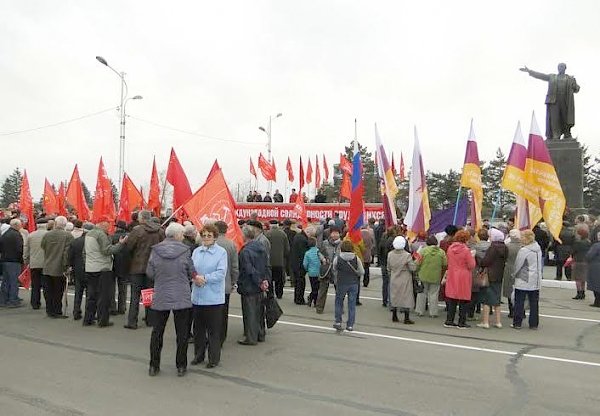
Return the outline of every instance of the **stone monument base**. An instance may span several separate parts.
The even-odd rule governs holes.
[[[574,139],[564,139],[562,140],[547,140],[546,143],[564,194],[566,199],[567,207],[572,211],[579,211],[584,209],[583,200],[583,151],[579,142]]]

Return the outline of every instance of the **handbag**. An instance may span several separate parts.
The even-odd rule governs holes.
[[[412,281],[413,285],[413,290],[415,294],[422,293],[424,292],[424,285],[422,281],[417,277],[413,275]]]
[[[489,277],[487,268],[481,268],[477,273],[475,277],[475,286],[481,288],[490,286],[489,285]]]
[[[573,264],[574,260],[572,256],[570,256],[565,260],[563,268],[564,267],[565,268],[571,267]]]
[[[263,301],[265,309],[265,316],[266,324],[267,328],[272,328],[283,314],[283,311],[279,305],[275,297],[271,296],[267,296]]]

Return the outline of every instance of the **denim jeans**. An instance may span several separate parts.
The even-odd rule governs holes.
[[[0,288],[0,303],[10,305],[18,303],[18,295],[19,285],[18,278],[21,272],[21,264],[16,262],[7,262],[3,264],[2,270],[3,278]]]
[[[359,283],[347,284],[340,284],[338,283],[336,288],[335,307],[335,323],[342,323],[342,315],[344,299],[348,294],[348,318],[346,326],[349,327],[353,327],[355,322],[356,303],[359,287]]]
[[[513,325],[519,328],[525,315],[524,306],[525,298],[528,297],[530,310],[529,317],[529,328],[537,328],[539,324],[539,290],[528,291],[517,289],[515,289],[515,297]]]

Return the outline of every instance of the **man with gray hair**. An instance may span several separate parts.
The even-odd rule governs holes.
[[[139,212],[138,217],[139,224],[133,228],[127,238],[126,247],[131,256],[130,270],[131,292],[128,321],[124,327],[128,329],[137,329],[138,325],[139,304],[141,295],[141,290],[154,286],[146,274],[147,266],[152,246],[164,240],[165,237],[164,232],[159,225],[152,221],[152,211],[144,210]],[[146,325],[150,326],[148,319],[148,308],[145,312]]]
[[[37,221],[37,230],[29,234],[28,239],[28,243],[25,247],[24,254],[24,263],[30,267],[31,275],[31,290],[30,303],[32,308],[36,310],[41,307],[41,292],[42,288],[45,283],[43,275],[44,257],[44,251],[41,247],[41,242],[43,237],[47,232],[47,219],[43,218]],[[47,294],[44,288],[44,297],[46,298]]]
[[[18,296],[18,277],[21,272],[21,268],[23,260],[24,241],[20,230],[22,227],[21,221],[15,218],[11,220],[9,228],[4,232],[0,238],[0,260],[2,263],[2,269],[3,279],[0,288],[0,307],[18,307],[22,306],[22,301]]]
[[[54,229],[44,235],[41,242],[41,247],[44,251],[44,262],[43,273],[46,278],[45,293],[47,293],[46,298],[46,312],[48,317],[53,318],[67,318],[62,311],[62,300],[65,288],[67,283],[65,275],[68,269],[68,253],[70,245],[73,240],[71,233],[66,231],[67,219],[63,216],[58,216],[55,220]]]

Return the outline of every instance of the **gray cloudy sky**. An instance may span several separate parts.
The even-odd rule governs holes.
[[[9,136],[4,133],[46,125],[118,106],[121,82],[117,76],[93,58],[103,55],[114,68],[126,72],[131,95],[141,94],[145,99],[128,103],[126,170],[137,184],[148,184],[153,154],[160,169],[165,169],[170,147],[174,145],[194,191],[200,185],[217,157],[230,184],[248,180],[248,157],[266,151],[266,135],[256,127],[267,122],[269,114],[284,113],[273,124],[273,155],[279,167],[279,188],[283,190],[285,161],[290,154],[296,171],[298,157],[325,153],[331,165],[354,134],[353,120],[357,116],[359,141],[372,149],[374,145],[373,122],[377,122],[384,146],[411,161],[413,124],[418,128],[425,169],[441,171],[462,166],[470,120],[473,116],[481,159],[491,159],[498,145],[508,152],[518,119],[527,133],[532,109],[544,129],[546,84],[517,71],[522,64],[543,72],[555,72],[558,61],[567,62],[567,73],[576,76],[582,90],[576,97],[576,126],[572,132],[597,155],[600,151],[600,125],[597,121],[600,57],[599,1],[451,1],[331,1],[321,0],[187,1],[3,1],[0,7],[0,131],[3,151],[0,179],[17,167],[27,168],[35,200],[41,195],[45,175],[53,182],[69,178],[75,163],[79,163],[82,179],[94,190],[99,157],[103,155],[109,175],[117,183],[119,122],[117,110],[58,126]],[[240,142],[219,141],[156,127],[143,120],[201,134]]]

